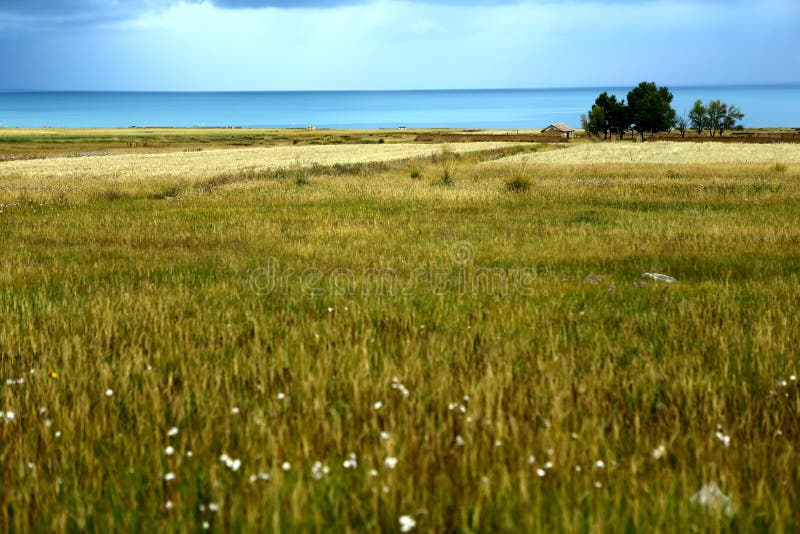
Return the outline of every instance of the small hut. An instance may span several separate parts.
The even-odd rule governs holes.
[[[552,124],[541,130],[541,133],[558,133],[563,137],[567,139],[571,138],[575,130],[568,125],[564,123],[556,123]]]

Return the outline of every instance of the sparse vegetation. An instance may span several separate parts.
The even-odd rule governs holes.
[[[780,162],[776,162],[770,166],[769,170],[774,173],[783,173],[787,171],[789,167],[785,164]]]
[[[413,524],[418,532],[798,531],[800,503],[800,365],[800,145],[580,144],[513,156],[525,147],[456,145],[458,179],[445,188],[407,179],[412,168],[435,181],[445,159],[437,146],[400,147],[390,144],[297,147],[291,156],[259,149],[133,156],[0,163],[0,478],[0,529],[10,531],[118,531],[199,532],[391,531]],[[300,156],[313,174],[313,187],[295,187],[292,163]],[[535,175],[535,194],[517,197],[506,192],[516,172],[521,183]],[[728,498],[730,506],[703,506],[701,497]]]

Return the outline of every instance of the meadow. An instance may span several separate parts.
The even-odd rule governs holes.
[[[523,144],[401,145],[386,153],[386,145],[369,145],[356,157],[349,146],[288,147],[270,164],[269,148],[0,162],[0,529],[7,531],[417,531],[421,532],[756,531],[792,532],[800,529],[800,188],[799,145],[705,145],[684,159],[664,143],[572,143],[567,147]],[[654,280],[643,273],[668,274],[675,282]]]

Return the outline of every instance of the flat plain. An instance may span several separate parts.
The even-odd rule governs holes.
[[[520,144],[409,145],[406,137],[384,144],[256,148],[162,154],[125,154],[0,162],[0,529],[16,531],[397,531],[412,525],[420,532],[525,531],[795,531],[800,528],[800,357],[800,164],[796,145],[670,145],[659,143],[570,143],[567,147]],[[643,273],[668,274],[675,283],[656,281]],[[24,153],[37,156],[38,136]]]

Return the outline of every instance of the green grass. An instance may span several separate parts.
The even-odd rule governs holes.
[[[417,161],[313,168],[310,182],[298,188],[295,170],[222,177],[200,187],[146,182],[118,191],[112,178],[63,190],[4,188],[0,177],[0,410],[15,412],[0,428],[0,529],[15,531],[200,531],[205,520],[213,531],[397,531],[401,514],[414,516],[418,531],[797,531],[800,505],[800,385],[788,376],[800,372],[800,175],[797,166],[711,165],[530,166],[524,170],[480,163],[498,154],[445,155]],[[732,519],[690,504],[692,493],[714,481],[737,507]],[[642,279],[642,272],[668,273],[679,281],[669,286]],[[528,184],[523,194],[509,194],[508,176]],[[235,472],[218,459],[224,453],[242,462]],[[317,460],[330,468],[318,481],[311,472]],[[357,469],[342,466],[350,453],[357,453]],[[458,179],[436,188],[445,170]],[[728,448],[714,435],[719,429],[731,438]],[[650,453],[662,444],[667,454],[659,460]],[[387,456],[399,459],[394,470],[383,465]]]

